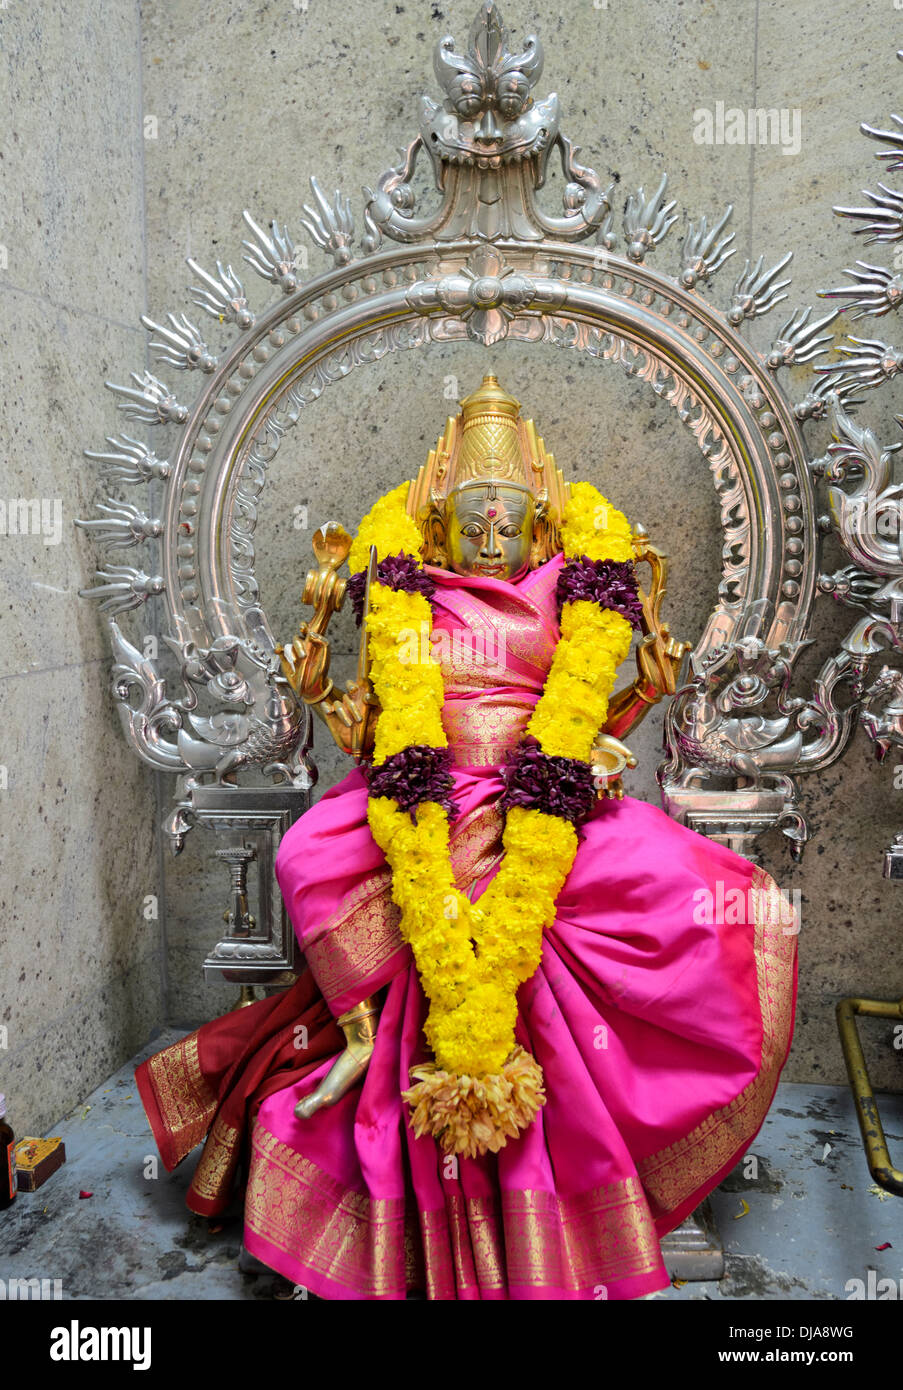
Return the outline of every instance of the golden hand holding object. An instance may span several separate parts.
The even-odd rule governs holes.
[[[336,1019],[346,1038],[346,1047],[315,1090],[296,1104],[294,1112],[298,1119],[308,1119],[321,1108],[333,1105],[346,1094],[367,1069],[374,1049],[379,1012],[375,999],[370,996]]]
[[[295,692],[326,724],[339,747],[359,761],[367,756],[372,742],[378,706],[364,666],[359,665],[356,680],[347,682],[345,692],[339,692],[329,677],[330,647],[325,632],[332,615],[341,609],[347,590],[347,580],[338,578],[338,570],[345,563],[352,544],[352,537],[338,523],[328,523],[315,533],[312,542],[318,569],[308,571],[301,600],[315,608],[311,621],[301,624],[297,635],[289,644],[276,646],[284,674]]]
[[[638,763],[636,757],[618,738],[606,733],[599,733],[596,738],[591,754],[591,766],[598,798],[623,799],[624,791],[621,781],[621,775],[625,769],[635,767]]]
[[[301,600],[315,608],[311,622],[301,624],[297,635],[288,646],[277,646],[284,674],[298,696],[323,719],[339,746],[359,761],[369,754],[379,708],[368,677],[366,627],[363,631],[356,680],[348,683],[346,691],[336,698],[334,682],[328,677],[330,649],[325,633],[331,616],[341,608],[347,591],[347,581],[338,577],[338,570],[347,559],[353,538],[337,523],[329,523],[314,534],[312,545],[319,568],[308,572]],[[295,1114],[300,1119],[308,1118],[325,1106],[333,1105],[357,1082],[367,1069],[375,1042],[379,1011],[375,1000],[368,997],[337,1020],[345,1035],[346,1047],[315,1090],[296,1105]],[[371,572],[375,567],[375,555],[371,555]]]
[[[679,641],[671,636],[669,624],[660,620],[660,609],[667,588],[668,557],[649,542],[647,531],[639,525],[634,528],[635,564],[647,563],[651,571],[651,586],[648,594],[640,589],[643,635],[636,649],[637,675],[632,684],[611,697],[605,729],[596,738],[591,761],[600,796],[622,799],[621,773],[627,768],[636,766],[636,759],[620,738],[639,724],[653,705],[676,691],[678,674],[685,654],[690,650],[692,643]]]

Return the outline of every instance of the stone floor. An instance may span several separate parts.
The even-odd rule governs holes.
[[[168,1176],[159,1165],[133,1080],[134,1064],[180,1034],[164,1033],[54,1127],[66,1142],[67,1162],[36,1194],[21,1194],[9,1211],[0,1214],[0,1277],[61,1279],[64,1299],[131,1298],[157,1300],[269,1300],[292,1296],[290,1286],[276,1275],[238,1270],[241,1241],[240,1210],[213,1223],[190,1214],[182,1204],[192,1163]],[[757,1164],[741,1163],[711,1200],[726,1249],[726,1276],[719,1282],[683,1284],[653,1297],[686,1300],[846,1299],[846,1281],[857,1278],[893,1279],[903,1296],[903,1201],[876,1189],[867,1170],[851,1098],[845,1088],[783,1084],[752,1152]],[[903,1094],[879,1098],[893,1158],[903,1164]]]

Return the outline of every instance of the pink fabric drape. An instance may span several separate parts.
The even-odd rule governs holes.
[[[427,1006],[390,897],[390,874],[366,824],[366,779],[355,770],[319,801],[283,839],[275,868],[291,919],[323,996],[336,1016],[366,995],[384,991],[376,1048],[364,1081],[333,1107],[302,1121],[292,1111],[331,1066],[331,1058],[263,1102],[256,1117],[246,1204],[246,1245],[267,1264],[316,1293],[332,1298],[402,1298],[409,1287],[425,1286],[430,1297],[469,1299],[630,1298],[665,1285],[658,1238],[681,1221],[748,1149],[770,1104],[793,1034],[796,927],[768,873],[637,799],[600,804],[585,826],[575,863],[545,935],[542,964],[519,993],[518,1039],[544,1067],[548,1101],[531,1127],[496,1156],[452,1161],[429,1138],[413,1139],[401,1097],[411,1066],[428,1059],[421,1032]],[[437,583],[435,631],[463,640],[438,642],[448,693],[444,718],[456,759],[453,857],[458,883],[478,897],[499,867],[501,756],[523,729],[542,686],[558,636],[553,595],[560,557],[515,584],[432,571]],[[706,920],[704,902],[746,904],[724,922]]]

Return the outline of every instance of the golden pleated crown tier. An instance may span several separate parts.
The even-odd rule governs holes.
[[[434,500],[447,497],[450,492],[464,484],[484,479],[512,483],[527,487],[535,496],[546,495],[553,510],[559,517],[568,496],[568,485],[537,432],[533,421],[520,418],[520,401],[504,391],[495,375],[486,375],[477,389],[461,401],[461,410],[457,416],[449,416],[443,433],[410,487],[407,503],[408,513],[416,520],[421,518]]]

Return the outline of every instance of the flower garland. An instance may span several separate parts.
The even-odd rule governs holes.
[[[373,688],[380,704],[369,790],[368,823],[392,870],[392,897],[401,910],[401,934],[410,945],[430,1008],[424,1031],[436,1062],[412,1069],[413,1087],[402,1094],[412,1107],[414,1135],[432,1134],[446,1151],[467,1156],[497,1150],[531,1123],[545,1099],[541,1068],[515,1041],[518,986],[533,975],[540,962],[543,930],[554,920],[555,902],[572,867],[578,844],[576,824],[591,811],[596,797],[588,762],[595,735],[604,722],[617,667],[627,654],[639,611],[629,523],[589,482],[572,484],[562,520],[562,543],[567,562],[557,580],[562,632],[546,682],[523,739],[504,769],[506,817],[500,870],[475,904],[455,886],[449,850],[449,820],[455,815],[447,738],[440,718],[444,697],[441,671],[427,642],[402,644],[405,633],[432,633],[431,582],[420,566],[421,532],[405,510],[407,482],[380,499],[362,523],[349,556],[352,602],[360,615],[363,605],[363,572],[375,545],[378,563],[366,618]]]

